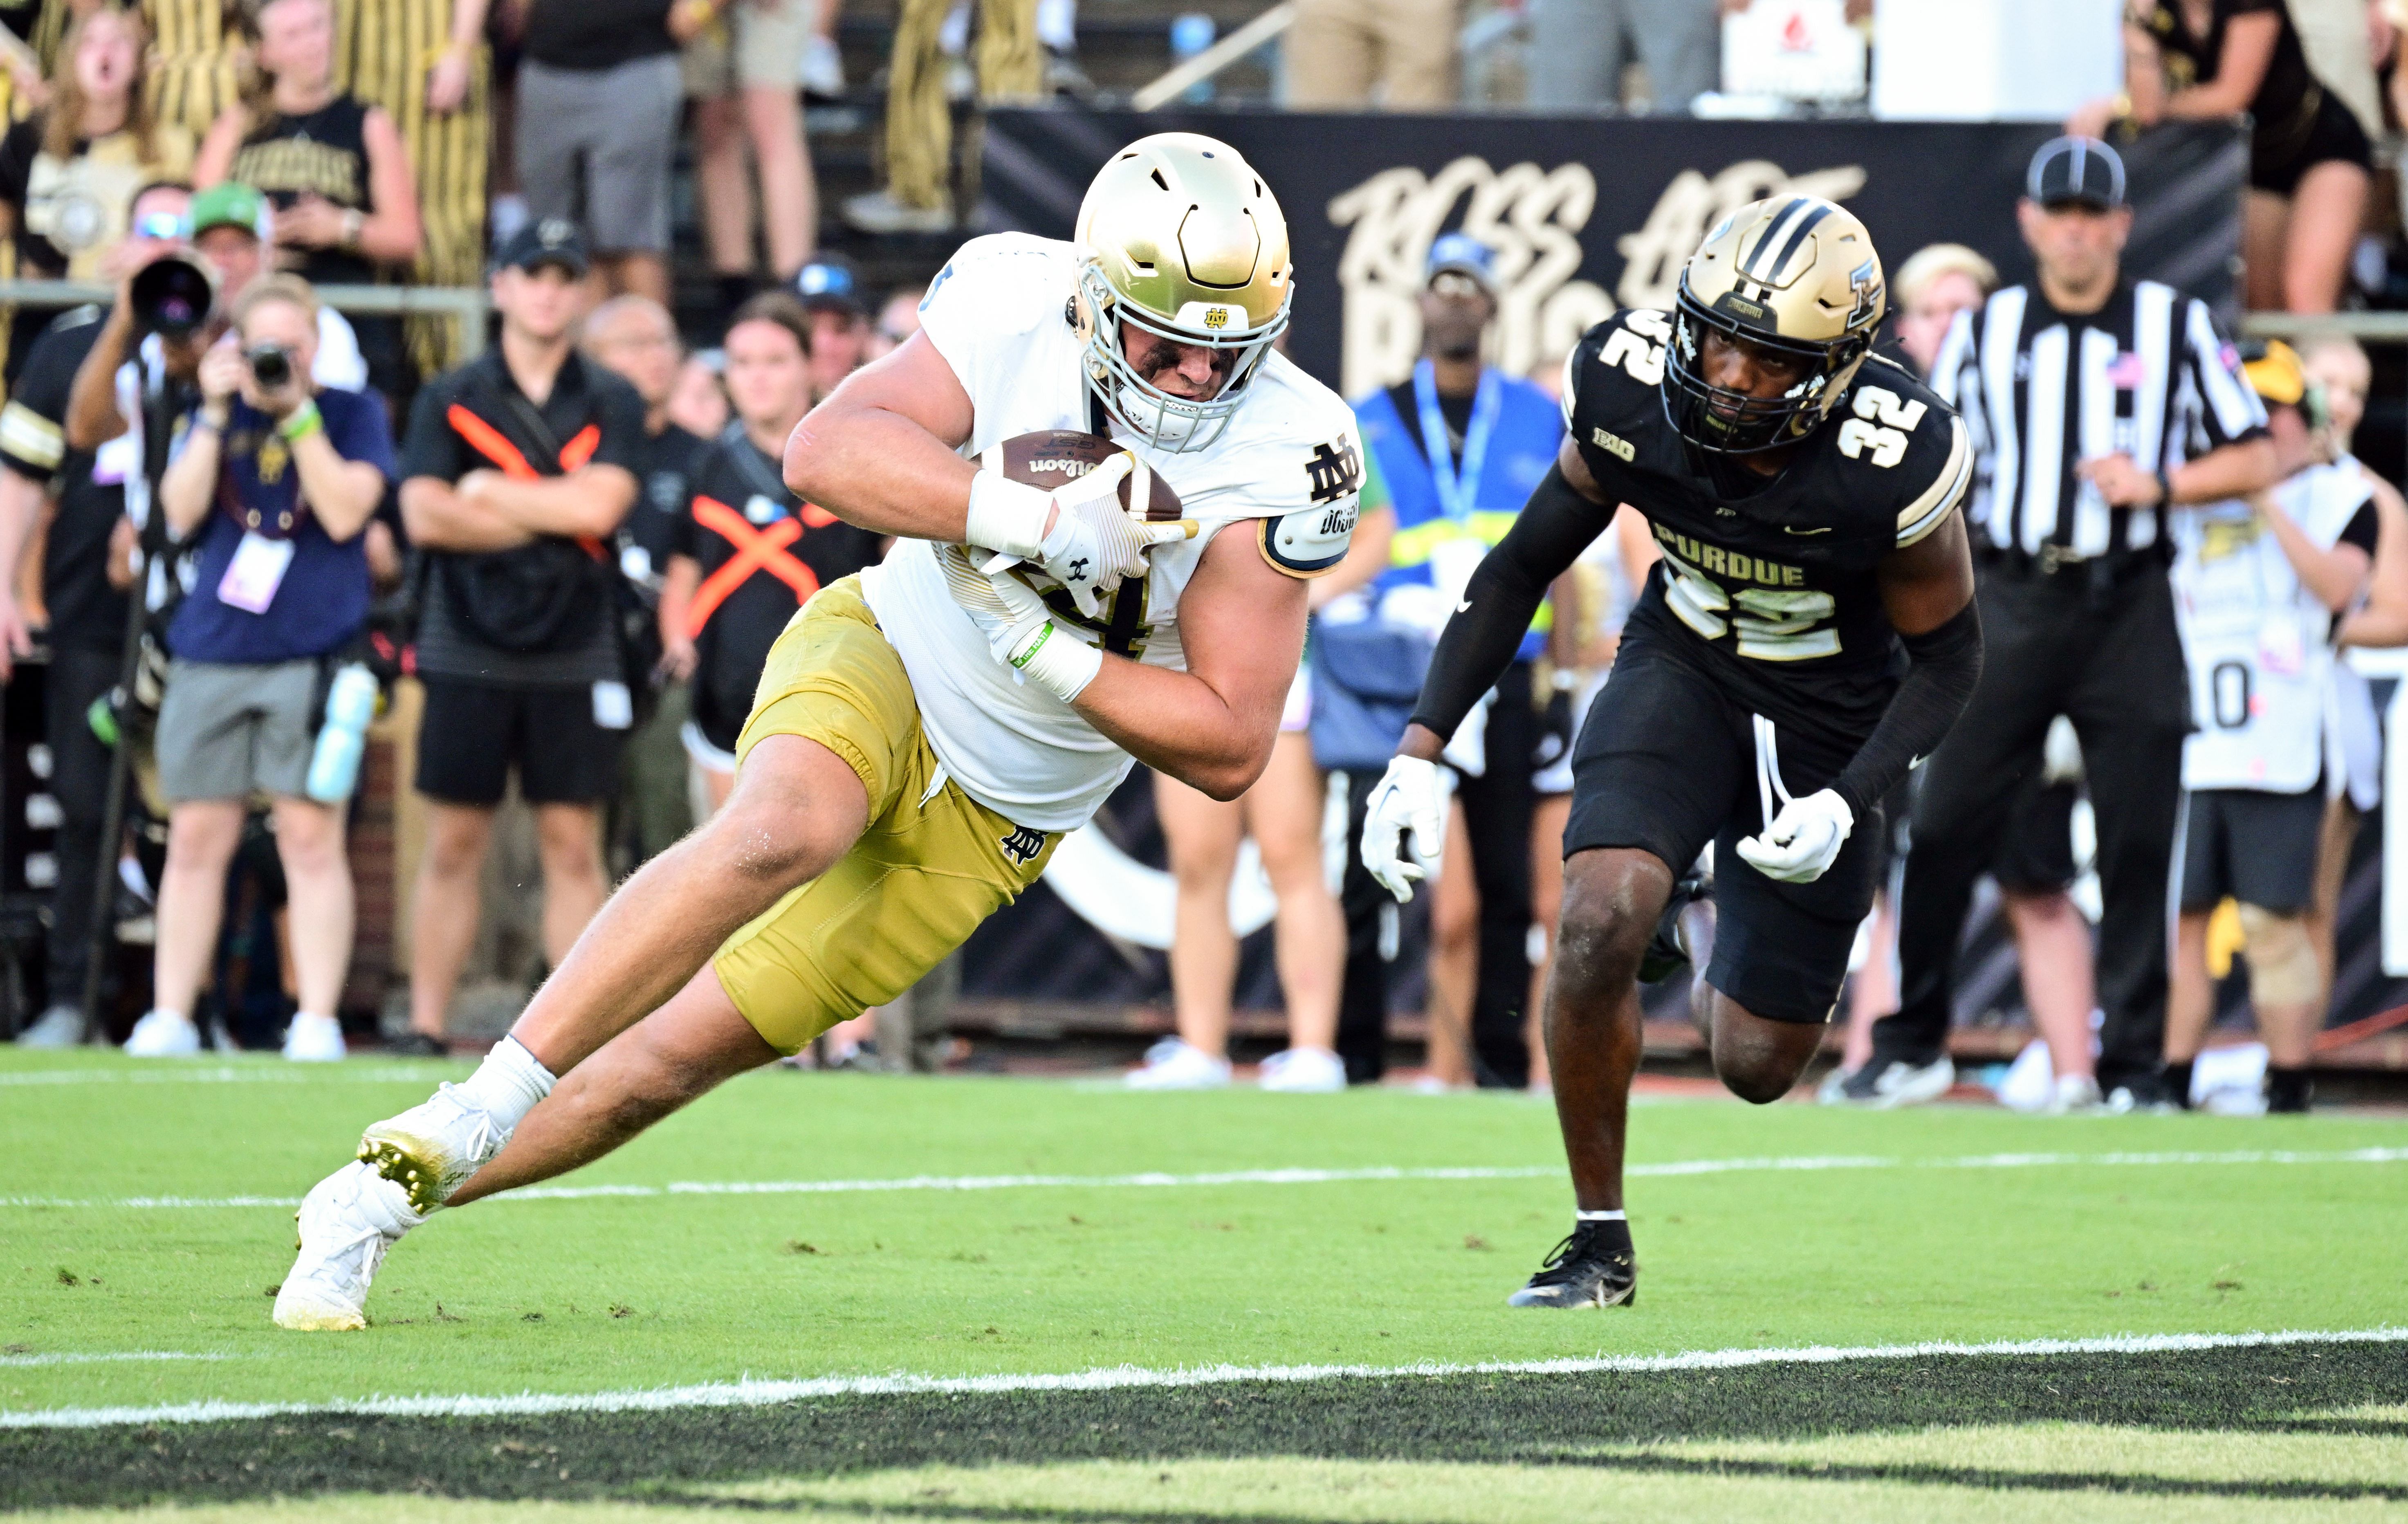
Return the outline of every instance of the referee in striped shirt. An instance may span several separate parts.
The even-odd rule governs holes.
[[[1978,456],[1970,505],[1986,655],[1982,679],[1962,717],[1922,770],[1900,897],[1901,1011],[1876,1023],[1872,1058],[1842,1085],[1850,1100],[1885,1107],[1936,1098],[1954,1081],[1946,1053],[1956,954],[1974,882],[1993,859],[2014,798],[2042,765],[2044,737],[2056,714],[2067,714],[2080,737],[2098,829],[2097,864],[2103,896],[2097,985],[2104,1018],[2097,1080],[2112,1109],[2157,1106],[2167,972],[2167,881],[2178,805],[2189,694],[2168,578],[2168,512],[2270,486],[2278,471],[2263,412],[2203,304],[2157,282],[2123,280],[2118,262],[2131,224],[2122,163],[2099,140],[2065,137],[2044,145],[2031,161],[2018,223],[2039,270],[2035,284],[2004,288],[1958,319],[1935,363],[1934,390],[1960,409]]]

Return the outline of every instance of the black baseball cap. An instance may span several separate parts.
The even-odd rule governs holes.
[[[808,310],[831,310],[857,316],[868,313],[858,275],[853,264],[839,253],[821,253],[803,266],[795,279],[792,288]]]
[[[2104,211],[2126,206],[2126,172],[2121,159],[2108,144],[2093,137],[2061,137],[2043,144],[2029,162],[2025,191],[2028,198],[2048,208],[2076,203]]]
[[[591,265],[583,237],[575,223],[564,219],[551,218],[530,222],[517,230],[503,244],[495,255],[494,267],[532,270],[548,264],[559,266],[573,278],[583,279]]]

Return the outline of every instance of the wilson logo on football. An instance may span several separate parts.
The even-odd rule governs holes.
[[[1057,473],[1072,477],[1082,476],[1094,468],[1095,463],[1066,457],[1031,459],[1026,468],[1030,474],[1049,474]]]

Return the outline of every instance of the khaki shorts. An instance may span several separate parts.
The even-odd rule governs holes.
[[[867,792],[870,824],[850,853],[824,874],[792,891],[722,944],[712,965],[737,1011],[776,1049],[793,1055],[831,1027],[897,997],[962,943],[978,926],[1036,882],[1060,837],[1020,827],[972,800],[946,775],[924,738],[910,679],[861,596],[857,578],[848,577],[823,588],[795,617],[771,650],[737,751],[738,765],[766,736],[796,734],[824,745],[854,769]]]
[[[740,88],[772,88],[798,93],[800,63],[812,32],[814,10],[802,0],[730,0],[717,20],[689,41],[681,51],[681,68],[686,94],[693,98],[711,98],[736,93]]]

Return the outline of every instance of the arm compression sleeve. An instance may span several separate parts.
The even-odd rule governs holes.
[[[1440,638],[1412,719],[1446,740],[1506,669],[1552,583],[1611,523],[1613,510],[1584,498],[1565,480],[1559,466],[1551,467],[1501,541],[1483,558],[1468,583],[1461,606],[1450,619]]]
[[[1859,821],[1906,773],[1915,759],[1928,755],[1943,739],[1971,697],[1983,667],[1983,644],[1979,615],[1971,600],[1956,614],[1928,633],[1899,637],[1913,664],[1877,726],[1832,785]]]

